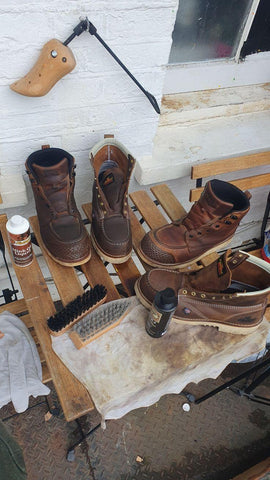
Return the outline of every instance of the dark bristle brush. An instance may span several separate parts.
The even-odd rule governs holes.
[[[97,307],[104,303],[106,299],[107,293],[105,286],[97,284],[91,289],[86,291],[81,295],[77,296],[74,300],[68,303],[63,309],[52,316],[47,320],[47,324],[51,334],[55,336],[59,336],[65,332],[73,325]]]

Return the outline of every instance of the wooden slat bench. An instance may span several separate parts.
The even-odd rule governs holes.
[[[37,344],[42,364],[44,382],[52,380],[56,389],[64,414],[67,421],[72,421],[92,411],[94,407],[90,394],[80,382],[76,379],[55,354],[51,347],[51,338],[47,329],[46,319],[55,312],[55,306],[36,257],[32,264],[24,268],[13,265],[24,298],[0,307],[0,312],[6,310],[20,316],[30,330]],[[123,289],[129,296],[134,294],[134,282],[148,266],[143,264],[137,256],[138,246],[146,231],[140,220],[140,216],[150,228],[155,228],[167,223],[166,214],[171,221],[181,217],[185,211],[178,200],[166,185],[157,185],[150,189],[154,197],[143,191],[134,192],[129,195],[140,215],[130,208],[134,256],[122,265],[113,265]],[[71,267],[62,266],[54,262],[43,247],[40,236],[37,217],[30,217],[30,223],[47,264],[63,305],[67,303],[83,292],[83,286],[78,277],[78,271]],[[89,284],[93,286],[98,283],[104,284],[108,291],[108,301],[116,299],[120,296],[117,289],[101,259],[92,248],[91,260],[80,267]],[[0,228],[6,245],[9,250],[5,224],[7,220],[6,215],[0,215]],[[82,208],[90,222],[91,219],[91,204],[85,204]],[[215,259],[215,254],[207,257],[201,263],[205,266]],[[194,264],[193,269],[202,268],[202,264]],[[160,206],[155,205],[154,199],[159,200]]]
[[[270,164],[270,151],[263,152],[235,157],[194,165],[191,172],[191,178],[196,180],[196,188],[190,190],[190,201],[192,202],[198,200],[203,190],[202,179],[206,179],[206,178],[233,172],[237,172],[248,169],[252,169],[251,176],[230,181],[233,184],[242,190],[248,190],[268,185],[270,185],[270,174],[269,170]],[[267,171],[264,173],[257,175],[256,168],[265,166]]]

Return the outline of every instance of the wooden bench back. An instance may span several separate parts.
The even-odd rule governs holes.
[[[191,178],[196,180],[196,188],[190,190],[190,203],[198,200],[203,190],[202,181],[205,178],[232,172],[236,172],[248,169],[253,169],[253,175],[235,180],[229,182],[244,191],[263,186],[270,185],[270,172],[259,174],[257,176],[255,169],[261,166],[270,166],[270,151],[257,153],[243,156],[229,158],[205,163],[192,166]]]

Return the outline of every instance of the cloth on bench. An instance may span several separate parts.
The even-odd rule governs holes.
[[[16,316],[6,311],[0,315],[0,330],[4,335],[0,340],[0,408],[8,403],[12,401],[16,412],[20,413],[24,411],[28,408],[29,396],[32,395],[36,397],[40,395],[48,395],[50,392],[49,388],[42,383],[42,370],[40,360],[36,346],[32,337],[29,331],[22,321]]]
[[[172,393],[179,394],[190,381],[197,383],[206,378],[216,378],[232,360],[240,360],[265,348],[265,343],[270,326],[265,319],[254,333],[244,336],[223,333],[212,327],[182,325],[171,322],[167,333],[162,338],[152,338],[145,332],[145,321],[149,312],[135,298],[134,307],[118,326],[109,331],[80,350],[76,349],[67,333],[57,337],[52,337],[52,348],[70,370],[84,385],[88,389],[96,407],[102,416],[102,420],[119,418],[135,408],[150,406],[159,400],[162,395]]]

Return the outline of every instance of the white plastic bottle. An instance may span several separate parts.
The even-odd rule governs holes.
[[[7,221],[6,228],[8,233],[13,259],[15,264],[19,266],[26,266],[30,265],[33,260],[33,256],[31,239],[30,232],[30,227],[29,223],[27,219],[19,215],[14,215]]]

